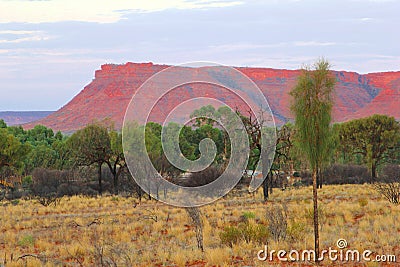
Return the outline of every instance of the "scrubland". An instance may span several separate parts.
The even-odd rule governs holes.
[[[266,204],[262,200],[262,192],[238,194],[232,193],[214,203],[200,208],[203,221],[204,253],[197,248],[195,227],[183,208],[172,207],[153,200],[144,199],[139,203],[137,199],[119,196],[87,197],[63,197],[57,206],[44,207],[34,200],[4,201],[0,203],[0,265],[11,266],[313,266],[313,262],[299,262],[283,263],[277,260],[262,262],[257,259],[257,252],[264,247],[265,242],[271,250],[312,249],[314,244],[312,230],[312,187],[303,187],[298,189],[275,190]],[[336,248],[336,241],[341,238],[348,242],[348,249],[373,250],[373,255],[396,255],[398,263],[362,262],[358,263],[325,261],[320,264],[327,266],[400,266],[400,207],[389,203],[373,190],[370,185],[339,185],[335,186],[325,186],[319,191],[321,231],[321,249]],[[255,228],[261,226],[266,230],[261,237],[247,239],[231,237],[227,229],[239,229],[245,225]],[[276,239],[271,231],[271,216],[276,216],[274,207],[282,207],[277,211],[284,211],[285,222],[283,235]]]

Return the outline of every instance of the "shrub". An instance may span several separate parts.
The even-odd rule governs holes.
[[[256,235],[256,230],[254,226],[252,224],[248,223],[242,223],[238,225],[239,230],[241,234],[242,238],[246,243],[250,243],[254,238]]]
[[[358,165],[344,164],[334,164],[329,167],[323,171],[323,182],[326,184],[360,184],[367,183],[371,181],[371,177],[367,167]]]
[[[244,212],[242,216],[247,219],[254,219],[256,217],[255,213],[248,211],[250,212]]]
[[[374,187],[376,191],[383,195],[388,201],[394,204],[399,204],[400,202],[400,166],[391,164],[392,165],[389,165],[385,166],[382,172],[382,177],[380,182],[378,182],[374,183]]]
[[[57,197],[56,193],[52,193],[44,196],[37,196],[37,201],[42,205],[47,207],[48,206],[52,205],[57,206],[58,203],[59,205],[60,200],[61,199]]]
[[[368,199],[364,198],[360,198],[358,201],[358,202],[360,206],[360,207],[364,207],[368,205]]]
[[[18,242],[18,245],[20,246],[24,246],[26,247],[35,245],[34,244],[34,239],[32,235],[27,235],[23,236]]]
[[[268,228],[264,225],[260,224],[257,224],[255,227],[255,232],[254,241],[259,244],[266,244],[270,236]]]
[[[30,186],[33,182],[32,177],[33,176],[29,175],[22,178],[22,185],[25,186]]]
[[[241,233],[239,229],[233,226],[229,226],[224,228],[224,231],[219,234],[221,241],[221,243],[227,246],[232,247],[234,243],[235,244],[238,243],[241,237]]]
[[[40,168],[38,168],[33,171],[32,176],[32,183],[31,187],[32,193],[38,196],[45,196],[50,194],[52,195],[57,193],[57,189],[60,184],[64,183],[68,183],[71,174],[67,171],[51,170]]]
[[[287,230],[287,211],[286,206],[280,206],[276,205],[267,209],[267,216],[268,226],[269,232],[272,238],[276,241],[283,240],[286,238]]]
[[[214,181],[219,177],[222,175],[223,171],[224,170],[219,167],[215,166],[211,166],[199,172],[192,173],[188,179],[184,181],[174,181],[174,183],[188,187],[197,187],[201,186],[206,185]]]
[[[243,223],[240,223],[237,227],[233,226],[224,227],[224,231],[219,234],[221,241],[221,243],[230,247],[239,242],[239,241],[243,241],[247,243],[254,242],[260,244],[266,244],[269,238],[269,233],[268,229],[265,225],[259,224],[253,224],[247,222]]]
[[[305,236],[305,224],[300,222],[293,222],[288,226],[287,233],[287,237],[291,240],[289,241],[295,242],[301,240],[303,240]]]

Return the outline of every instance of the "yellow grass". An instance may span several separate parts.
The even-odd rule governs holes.
[[[306,211],[312,208],[311,187],[282,191],[276,188],[267,203],[263,203],[261,190],[253,196],[247,194],[237,197],[226,196],[213,204],[201,207],[203,226],[205,251],[197,249],[196,237],[192,223],[184,209],[168,206],[152,200],[144,200],[140,205],[134,206],[138,199],[118,197],[105,197],[89,198],[77,196],[63,198],[58,206],[44,207],[32,200],[20,200],[18,204],[14,205],[6,201],[0,202],[0,266],[5,263],[9,266],[99,266],[101,256],[107,264],[115,263],[120,266],[273,266],[275,265],[257,261],[257,251],[264,248],[263,244],[240,242],[231,247],[221,244],[220,233],[228,226],[238,226],[244,213],[252,212],[256,217],[248,219],[250,224],[263,224],[267,226],[268,206],[286,204],[288,212],[288,224],[293,225],[297,223],[305,224],[304,237],[294,240],[269,241],[268,246],[272,249],[296,250],[313,249],[312,223]],[[340,186],[325,186],[319,193],[320,205],[323,211],[321,230],[321,248],[335,247],[339,238],[346,239],[350,248],[362,250],[368,249],[377,254],[394,254],[400,262],[400,206],[392,205],[382,198],[368,185],[344,185]],[[363,266],[381,266],[371,262]],[[336,266],[353,266],[350,262]],[[330,261],[324,261],[325,266],[331,265]],[[292,266],[301,266],[301,263],[292,263]]]

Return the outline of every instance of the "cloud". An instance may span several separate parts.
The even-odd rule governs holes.
[[[285,42],[280,42],[282,43],[261,44],[242,43],[234,44],[230,44],[216,45],[210,46],[208,47],[214,50],[227,52],[232,51],[251,50],[255,49],[272,48],[276,48],[286,46],[289,44]]]
[[[73,0],[62,0],[36,1],[17,0],[13,1],[0,1],[0,23],[18,22],[29,23],[59,22],[62,21],[79,21],[103,23],[112,23],[117,22],[122,19],[128,13],[137,13],[161,11],[168,9],[192,9],[219,8],[240,5],[244,3],[242,1],[212,0],[197,0],[193,1],[185,0],[173,0],[169,1],[161,0],[146,1],[138,0],[122,0],[118,1],[100,0],[87,0],[83,1]]]
[[[373,21],[374,19],[373,18],[365,17],[364,18],[360,18],[360,21],[365,22]]]
[[[6,39],[0,39],[0,44],[20,43],[24,42],[41,41],[47,40],[51,38],[50,37],[44,36],[30,36],[32,37],[27,37],[14,39],[10,40]]]
[[[9,38],[1,39],[1,36],[0,39],[0,44],[15,44],[25,42],[32,42],[49,40],[50,39],[54,37],[48,35],[42,31],[37,31],[17,30],[3,30],[1,31],[0,32],[0,36],[3,35],[13,35],[15,37],[14,38]],[[17,36],[19,38],[15,38]]]
[[[125,53],[131,53],[132,51],[128,49],[117,48],[103,49],[93,49],[75,48],[71,49],[49,48],[12,48],[8,49],[0,49],[0,54],[9,54],[15,56],[22,56],[29,57],[36,56],[34,57],[40,56],[44,56],[48,58],[55,57],[73,57],[81,59],[84,56],[94,56],[109,55]]]
[[[306,41],[295,41],[291,42],[283,42],[263,44],[241,43],[226,44],[209,46],[210,49],[217,51],[229,52],[232,51],[246,51],[258,49],[273,48],[281,48],[293,46],[297,47],[301,47],[334,46],[347,46],[362,45],[359,43],[344,43],[328,42]]]
[[[337,44],[334,42],[325,42],[309,41],[298,41],[293,43],[295,47],[296,46],[302,46],[306,47],[315,46],[333,46]]]
[[[6,35],[4,34],[11,35],[23,35],[34,34],[41,33],[41,31],[37,31],[21,30],[0,30],[0,35]]]

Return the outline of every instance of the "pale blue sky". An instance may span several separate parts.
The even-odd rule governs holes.
[[[112,1],[72,0],[0,0],[0,110],[56,110],[66,103],[93,79],[94,71],[105,63],[148,62],[167,64],[177,64],[193,61],[209,61],[227,65],[295,69],[322,56],[330,60],[336,70],[356,71],[362,73],[393,70],[400,70],[400,1],[391,0],[337,0],[333,1],[277,0],[232,1],[212,0],[135,1],[129,0]]]

